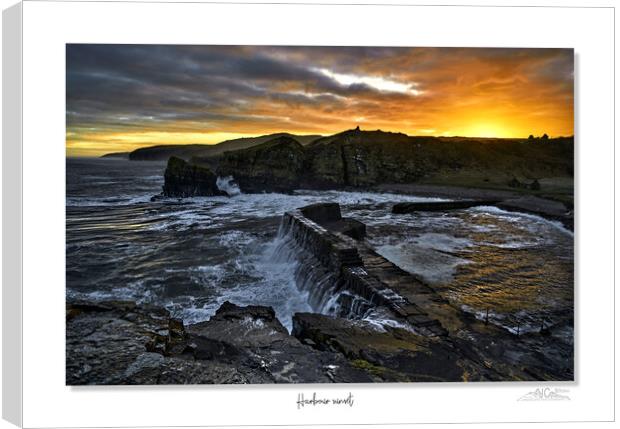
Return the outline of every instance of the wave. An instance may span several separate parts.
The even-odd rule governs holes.
[[[216,180],[216,185],[219,190],[226,192],[230,196],[235,196],[241,194],[241,190],[234,180],[233,176],[220,177],[218,176]]]
[[[574,232],[564,226],[561,221],[550,220],[538,215],[521,212],[507,211],[494,206],[479,206],[468,209],[473,212],[479,212],[491,214],[511,222],[522,222],[523,219],[530,219],[540,223],[548,225],[569,236],[574,237]]]

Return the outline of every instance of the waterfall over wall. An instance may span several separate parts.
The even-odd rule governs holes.
[[[421,293],[434,295],[434,291],[397,267],[361,242],[339,232],[334,222],[341,221],[339,205],[331,203],[312,205],[284,213],[278,235],[279,242],[272,256],[285,261],[297,261],[295,279],[298,290],[308,294],[309,304],[315,312],[341,317],[370,320],[382,326],[401,326],[429,336],[440,336],[448,334],[439,321],[429,316],[424,310],[395,291],[392,286],[416,285]]]
[[[310,228],[300,227],[288,214],[283,217],[278,234],[277,243],[271,256],[277,261],[286,262],[297,262],[295,273],[295,280],[299,291],[308,293],[309,305],[318,313],[354,319],[364,318],[374,306],[370,301],[346,289],[346,284],[341,272],[337,266],[338,260],[334,258],[330,249],[330,240],[324,240],[330,234],[316,223]]]

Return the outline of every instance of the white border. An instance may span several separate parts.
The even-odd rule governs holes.
[[[24,427],[76,426],[158,426],[360,423],[611,420],[613,415],[613,148],[613,9],[519,8],[294,5],[87,3],[34,2],[24,2],[23,100],[24,104],[23,133],[23,233],[24,263],[23,281]],[[518,398],[542,384],[538,383],[269,386],[192,386],[70,388],[64,385],[64,269],[65,43],[92,43],[242,44],[557,47],[575,47],[577,62],[576,110],[578,223],[576,227],[577,383],[544,384],[569,388],[570,401],[518,402]],[[355,394],[355,407],[296,410],[297,392],[330,395]]]
[[[2,343],[3,347],[2,362],[2,417],[16,424],[21,424],[22,410],[22,330],[13,328],[21,325],[22,299],[21,301],[22,247],[21,233],[22,229],[22,175],[22,124],[21,81],[22,77],[21,44],[21,3],[3,11],[2,42],[2,58],[3,63],[2,80],[3,97],[2,102],[2,203],[3,207],[2,220],[2,286]]]

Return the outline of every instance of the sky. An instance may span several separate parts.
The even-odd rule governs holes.
[[[214,144],[228,139],[282,132],[329,135],[359,126],[363,130],[382,130],[418,135],[489,137],[526,137],[530,135],[573,136],[573,91],[574,73],[573,50],[566,49],[351,47],[205,46],[68,44],[66,50],[66,143],[68,156],[99,156],[106,153],[127,151],[158,144]]]

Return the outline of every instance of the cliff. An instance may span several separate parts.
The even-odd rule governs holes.
[[[461,186],[485,184],[508,188],[517,176],[522,180],[531,181],[546,177],[573,177],[573,138],[561,138],[545,140],[411,137],[401,133],[391,133],[380,131],[363,131],[356,129],[316,140],[303,147],[292,138],[280,137],[249,149],[226,152],[222,155],[217,171],[219,175],[232,175],[238,182],[243,192],[277,191],[288,192],[298,188],[323,189],[335,189],[349,187],[369,187],[389,183],[409,183],[429,181],[447,181]]]
[[[260,192],[265,191],[288,192],[298,188],[304,175],[305,153],[302,145],[292,138],[287,136],[281,136],[259,145],[247,149],[224,153],[217,171],[219,176],[233,176],[243,191],[248,192]]]
[[[182,197],[207,196],[228,195],[224,192],[219,190],[216,184],[217,176],[207,167],[190,164],[180,158],[174,157],[170,157],[164,175],[163,197]]]

